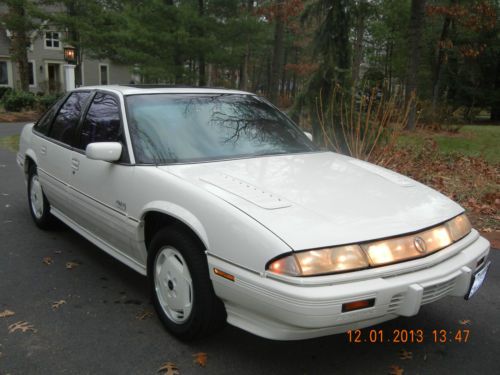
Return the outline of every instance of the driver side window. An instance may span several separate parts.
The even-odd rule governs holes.
[[[80,134],[80,141],[79,148],[85,150],[89,143],[100,142],[122,142],[122,130],[120,116],[120,107],[118,99],[111,95],[98,92],[95,96],[83,122]]]

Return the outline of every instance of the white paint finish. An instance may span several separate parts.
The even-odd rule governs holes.
[[[412,180],[412,187],[399,183],[410,179],[376,166],[374,170],[351,163],[353,159],[330,152],[320,152],[293,155],[274,156],[208,163],[165,166],[161,168],[205,189],[210,190],[203,181],[223,174],[247,183],[283,199],[292,205],[280,209],[268,210],[240,197],[246,195],[246,187],[232,186],[217,194],[221,198],[242,210],[276,234],[295,250],[316,248],[372,240],[416,231],[445,221],[464,211],[461,207],[441,194]]]
[[[99,142],[93,143],[87,145],[85,153],[89,159],[98,160],[109,162],[113,162],[119,160],[121,156],[122,152],[122,147],[121,143],[117,142]]]
[[[121,262],[134,270],[142,275],[146,275],[146,269],[145,265],[140,263],[135,259],[130,257],[124,253],[120,250],[114,247],[102,239],[98,237],[91,232],[74,221],[55,208],[51,206],[51,213],[56,217],[78,233],[95,245],[101,249]]]
[[[135,167],[133,179],[128,182],[124,200],[127,201],[128,213],[131,217],[143,219],[145,214],[150,211],[158,211],[169,215],[183,222],[197,234],[210,252],[256,272],[263,272],[266,264],[269,259],[291,250],[287,245],[272,233],[245,213],[217,197],[213,194],[201,187],[181,179],[164,169],[151,166],[139,166]],[[142,234],[138,232],[137,239],[141,238]]]
[[[66,92],[71,91],[75,89],[75,68],[76,66],[72,64],[64,64],[64,76],[65,90]]]
[[[349,273],[307,278],[278,277],[264,270],[270,259],[290,251],[364,241],[416,231],[442,222],[462,212],[462,208],[434,190],[393,172],[334,153],[322,152],[157,167],[120,164],[91,159],[82,154],[33,134],[30,124],[22,131],[18,161],[31,154],[39,166],[41,183],[56,216],[99,247],[140,273],[145,274],[147,256],[144,240],[144,217],[151,211],[164,213],[182,222],[196,234],[206,247],[210,273],[217,295],[224,301],[230,323],[259,335],[274,339],[304,339],[371,325],[402,315],[416,314],[421,305],[449,295],[464,296],[478,260],[488,255],[489,244],[475,231],[451,246],[427,257],[389,266]],[[143,93],[246,93],[235,91],[204,89],[143,89],[111,86],[98,88],[118,94],[123,107],[123,95]],[[342,314],[342,303],[376,297],[375,307]],[[236,276],[235,282],[213,275],[213,266]],[[133,158],[126,118],[124,118],[125,134],[132,162]],[[427,290],[437,290],[436,295],[428,295]]]
[[[72,202],[70,217],[77,223],[88,230],[96,236],[103,239],[112,246],[120,250],[125,254],[138,262],[142,262],[143,258],[132,245],[132,241],[136,232],[137,222],[135,226],[128,218],[130,188],[133,183],[134,168],[130,166],[98,160],[93,160],[88,158],[80,152],[71,151],[71,160],[77,162],[78,166],[73,172],[69,181],[70,186],[68,190],[69,197]]]
[[[400,316],[410,316],[418,313],[427,289],[446,281],[454,281],[450,288],[436,299],[442,298],[447,295],[464,296],[470,283],[471,274],[467,270],[476,268],[477,261],[488,254],[490,244],[480,236],[475,242],[463,248],[461,252],[433,267],[389,278],[374,278],[355,282],[304,287],[274,281],[243,270],[214,257],[208,257],[210,268],[216,267],[235,276],[235,283],[211,274],[212,281],[217,295],[225,302],[228,315],[228,322],[243,329],[267,338],[279,340],[294,340],[312,338],[368,326]],[[341,312],[342,303],[376,297],[375,305],[371,308],[345,313]],[[393,299],[398,296],[397,305]]]

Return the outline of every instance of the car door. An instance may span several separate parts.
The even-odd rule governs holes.
[[[73,138],[83,110],[91,91],[76,91],[65,97],[62,104],[53,107],[40,121],[35,128],[34,147],[37,154],[37,167],[39,176],[44,192],[52,207],[60,211],[65,215],[69,214],[68,208],[70,207],[67,194],[67,188],[71,172],[71,159]]]
[[[74,207],[76,222],[104,242],[123,254],[135,259],[137,254],[131,252],[131,238],[137,227],[138,221],[128,217],[127,210],[127,203],[131,194],[128,188],[133,177],[133,166],[130,164],[121,116],[121,107],[119,97],[107,92],[97,92],[91,102],[78,130],[78,139],[71,157],[72,169],[69,192]],[[87,145],[95,142],[122,142],[122,155],[120,160],[114,163],[86,158],[85,151]]]

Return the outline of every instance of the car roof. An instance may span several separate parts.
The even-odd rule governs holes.
[[[221,88],[199,87],[173,86],[139,85],[103,85],[101,86],[85,86],[77,88],[76,90],[103,90],[121,93],[123,95],[152,94],[172,93],[175,94],[230,94],[251,95],[255,95],[244,91],[225,89]]]

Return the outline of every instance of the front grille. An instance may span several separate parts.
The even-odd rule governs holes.
[[[388,313],[396,313],[404,299],[404,294],[400,293],[393,296],[388,306],[387,314]]]
[[[430,303],[440,299],[447,295],[454,289],[456,280],[454,277],[453,279],[437,284],[429,286],[424,288],[422,300],[422,305]]]

